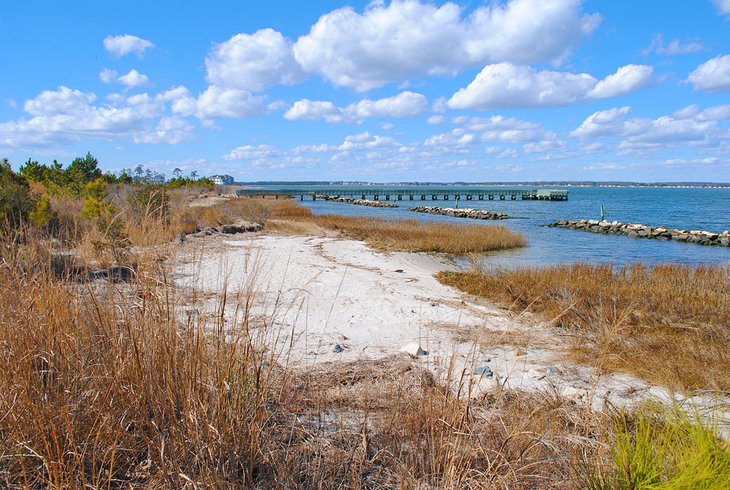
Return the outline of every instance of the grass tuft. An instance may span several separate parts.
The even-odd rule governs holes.
[[[471,294],[485,297],[515,311],[528,310],[539,314],[555,327],[573,337],[569,358],[607,370],[632,373],[649,381],[680,390],[707,389],[730,391],[730,269],[723,267],[696,267],[668,264],[651,267],[641,264],[619,267],[608,265],[573,264],[548,267],[543,269],[522,269],[492,273],[481,271],[439,273],[438,279]]]

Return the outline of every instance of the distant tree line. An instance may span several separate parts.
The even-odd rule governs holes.
[[[49,196],[66,196],[76,199],[83,199],[82,216],[106,226],[115,212],[114,206],[109,197],[108,187],[131,188],[128,192],[130,202],[140,208],[140,212],[164,213],[168,199],[166,190],[171,189],[201,187],[212,190],[213,181],[205,177],[198,177],[195,170],[185,177],[178,167],[173,172],[172,178],[166,179],[165,175],[139,165],[132,169],[124,169],[118,173],[102,172],[98,161],[90,152],[83,157],[76,157],[66,168],[55,159],[50,165],[30,159],[15,172],[6,158],[0,161],[0,227],[13,228],[24,222],[31,222],[38,225],[47,225],[52,223],[55,217]]]

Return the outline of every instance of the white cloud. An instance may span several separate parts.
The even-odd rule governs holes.
[[[652,81],[652,77],[653,67],[645,65],[635,65],[631,64],[619,68],[614,74],[610,75],[598,82],[592,90],[585,95],[589,98],[608,98],[633,92],[649,85]]]
[[[126,55],[130,53],[135,53],[139,56],[143,55],[145,50],[154,47],[154,44],[149,41],[133,35],[125,34],[126,35],[108,36],[102,41],[107,52],[118,57]]]
[[[464,18],[461,7],[451,2],[438,6],[414,0],[404,0],[381,4],[372,4],[360,14],[348,6],[321,16],[307,35],[300,37],[293,47],[294,55],[306,72],[319,74],[336,85],[363,91],[418,76],[453,73],[463,67],[506,61],[525,63],[552,61],[559,62],[586,36],[594,30],[600,21],[599,15],[582,15],[580,0],[558,0],[550,2],[535,0],[511,0],[506,5],[494,4],[479,7]]]
[[[149,78],[145,75],[140,73],[135,69],[131,69],[126,75],[118,76],[117,81],[129,87],[136,87],[140,86],[145,85],[149,82]]]
[[[328,152],[333,151],[337,149],[337,147],[326,144],[321,144],[319,145],[302,145],[294,147],[289,151],[293,154],[319,154]]]
[[[399,146],[397,142],[394,138],[390,137],[376,135],[372,135],[368,132],[346,136],[345,140],[337,149],[341,151],[353,151],[371,149],[389,147],[395,147]]]
[[[171,109],[173,113],[183,116],[193,115],[203,120],[214,118],[240,118],[260,115],[263,111],[263,97],[253,95],[249,92],[244,90],[223,88],[216,86],[210,86],[196,98],[190,92],[185,86],[179,86],[161,93],[158,97],[159,100],[171,103]]]
[[[368,118],[377,117],[412,117],[422,114],[427,110],[428,104],[426,97],[421,94],[405,91],[395,96],[376,100],[365,99],[349,105],[345,109],[345,115],[350,119],[358,121]]]
[[[328,101],[314,101],[307,99],[302,99],[294,103],[284,114],[284,118],[288,120],[314,120],[323,119],[330,123],[342,122],[344,118],[343,110],[332,103]]]
[[[44,91],[35,98],[25,101],[24,109],[31,117],[0,124],[0,146],[17,148],[64,144],[90,138],[113,140],[130,138],[135,139],[143,138],[149,130],[148,123],[161,116],[164,106],[146,94],[140,94],[127,98],[120,96],[109,97],[110,104],[100,105],[93,105],[97,95],[90,93],[86,93],[62,86],[56,91]]]
[[[428,118],[427,121],[428,124],[436,125],[437,124],[442,124],[445,122],[445,118],[443,115],[439,114],[437,115],[433,115]]]
[[[276,147],[269,145],[244,145],[246,146],[241,146],[234,149],[223,157],[227,160],[256,160],[267,159],[277,157],[279,153]]]
[[[698,117],[703,120],[719,121],[722,120],[730,120],[730,104],[725,104],[708,108],[703,111]]]
[[[341,108],[328,101],[312,101],[305,98],[294,103],[284,115],[287,120],[312,120],[323,119],[329,123],[350,122],[361,122],[367,118],[390,117],[412,117],[425,113],[428,107],[428,101],[424,95],[412,92],[406,91],[394,96],[375,100],[365,99]]]
[[[486,66],[466,88],[462,88],[451,97],[447,105],[453,109],[478,109],[485,110],[497,108],[526,107],[542,107],[566,105],[588,98],[600,98],[621,95],[640,89],[651,82],[652,67],[643,65],[628,65],[620,68],[613,74],[600,81],[588,74],[578,74],[545,70],[539,71],[529,66],[517,65],[510,63],[500,63]]]
[[[730,55],[721,55],[707,61],[699,66],[689,74],[688,81],[693,84],[695,90],[701,90],[713,92],[726,91],[730,91]]]
[[[701,43],[697,41],[691,41],[685,44],[683,44],[679,39],[674,39],[665,46],[664,39],[662,34],[656,34],[648,47],[641,52],[645,55],[647,55],[653,52],[662,55],[678,55],[699,52],[705,49]]]
[[[33,99],[26,100],[24,104],[24,111],[33,116],[51,116],[59,114],[66,114],[73,113],[84,110],[92,102],[96,99],[96,95],[92,93],[84,93],[79,90],[69,88],[61,85],[57,91],[46,90]]]
[[[274,84],[293,84],[303,80],[304,75],[291,50],[291,43],[280,33],[267,27],[252,34],[237,34],[225,42],[214,46],[206,58],[207,80],[212,85],[254,91],[261,91]]]
[[[108,84],[112,83],[116,80],[118,76],[118,72],[114,70],[110,69],[103,69],[99,74],[99,79],[104,83]]]
[[[713,2],[719,14],[724,15],[730,15],[730,0],[713,0]]]
[[[99,75],[99,79],[104,83],[108,84],[116,82],[131,88],[145,85],[149,83],[149,79],[146,75],[139,73],[136,69],[132,69],[126,74],[120,76],[117,71],[110,69],[103,69]]]
[[[466,133],[462,130],[458,128],[449,132],[442,133],[428,137],[424,142],[424,146],[454,146],[458,147],[463,146],[467,146],[477,142],[475,134],[471,133]]]
[[[623,132],[625,119],[630,111],[630,107],[625,106],[620,108],[614,108],[602,111],[598,111],[588,116],[578,128],[570,133],[571,136],[581,138],[607,136],[617,135]]]
[[[717,106],[700,113],[691,114],[692,110],[683,109],[679,112],[681,117],[671,116],[662,116],[655,119],[641,118],[628,119],[629,108],[625,107],[596,112],[588,117],[577,129],[570,133],[571,136],[580,138],[623,137],[618,147],[624,154],[640,150],[658,149],[685,143],[702,146],[715,145],[724,139],[730,139],[730,133],[725,129],[718,127],[718,120],[730,115],[724,106]]]
[[[182,118],[175,116],[170,117],[162,117],[154,130],[134,135],[133,140],[136,143],[158,144],[162,143],[171,144],[176,144],[191,139],[193,127],[189,122]]]
[[[244,90],[223,88],[215,86],[209,86],[198,98],[196,116],[202,119],[213,118],[238,118],[255,116],[260,114],[263,110],[263,98],[254,96],[249,92]]]

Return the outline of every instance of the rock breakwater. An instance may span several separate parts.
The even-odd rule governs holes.
[[[322,195],[316,197],[323,199],[327,201],[340,202],[357,205],[367,206],[371,207],[390,208],[396,208],[397,205],[389,203],[384,203],[379,201],[363,199],[357,199],[346,197],[336,197],[330,196]]]
[[[661,226],[654,227],[641,224],[623,223],[616,221],[610,221],[584,220],[562,220],[556,221],[548,226],[606,234],[615,234],[638,238],[646,238],[662,240],[671,240],[713,246],[730,246],[730,232],[718,233],[700,230],[688,230],[672,229]]]
[[[508,219],[509,217],[506,213],[468,208],[459,209],[457,208],[447,208],[432,206],[419,206],[417,207],[409,208],[409,211],[432,214],[436,214],[461,218],[488,220],[497,220]]]

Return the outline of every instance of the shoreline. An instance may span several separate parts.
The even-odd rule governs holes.
[[[554,388],[562,395],[600,410],[607,402],[630,408],[648,399],[682,403],[691,399],[624,373],[603,373],[564,359],[569,339],[529,314],[516,315],[439,283],[433,275],[441,270],[461,270],[453,263],[447,262],[447,256],[422,253],[375,251],[359,241],[328,237],[290,236],[264,232],[246,235],[202,238],[184,245],[175,269],[176,282],[184,290],[201,292],[212,297],[224,290],[249,298],[255,334],[262,337],[285,366],[304,369],[331,362],[371,361],[393,356],[403,356],[401,349],[414,342],[428,353],[412,360],[443,380],[451,367],[461,381],[467,381],[475,387],[475,395],[497,387],[535,391]],[[231,324],[236,324],[237,304],[230,304],[225,312]],[[218,304],[208,301],[205,314],[215,314]],[[711,401],[699,396],[703,405]]]

